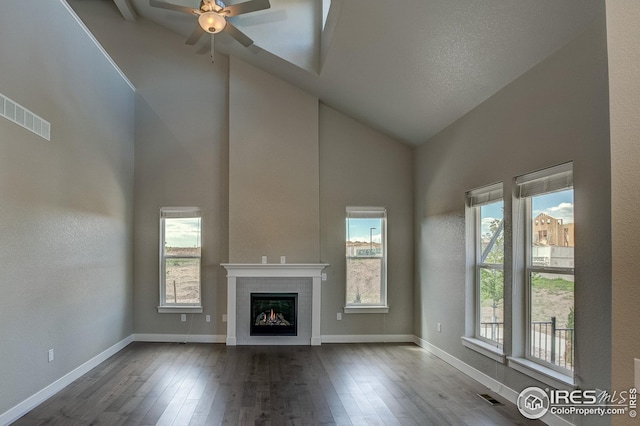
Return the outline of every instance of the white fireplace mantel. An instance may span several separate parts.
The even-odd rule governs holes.
[[[226,263],[221,265],[227,270],[227,333],[226,344],[233,347],[237,344],[236,339],[237,283],[237,278],[253,277],[262,278],[292,278],[311,278],[312,292],[311,335],[310,345],[316,346],[321,344],[320,328],[321,316],[321,294],[322,270],[329,265],[321,263],[303,264],[248,264]]]

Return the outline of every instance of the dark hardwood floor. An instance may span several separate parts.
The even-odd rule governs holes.
[[[480,398],[477,393],[489,393],[486,388],[428,352],[412,344],[324,344],[320,346],[245,346],[229,347],[219,344],[177,344],[136,342],[121,351],[18,420],[14,425],[215,425],[219,424],[294,425],[336,424],[341,425],[507,425],[541,423],[526,421],[514,405],[494,394],[490,394],[505,405],[493,406]]]

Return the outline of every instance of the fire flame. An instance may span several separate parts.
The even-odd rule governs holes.
[[[276,316],[273,309],[271,309],[269,318],[272,322],[273,321],[276,319]]]

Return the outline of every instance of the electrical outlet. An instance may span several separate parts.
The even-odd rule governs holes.
[[[227,314],[223,314],[222,317],[222,322],[227,322]]]
[[[54,361],[54,349],[49,349],[48,352],[48,362],[50,362]]]
[[[211,320],[211,316],[210,315],[206,315],[205,317],[205,321],[208,322],[212,321]]]
[[[338,312],[337,315],[337,319],[338,321],[342,320],[342,313]]]
[[[286,262],[286,256],[281,256],[280,258],[280,262],[281,264],[285,264]]]
[[[181,320],[182,322],[186,322],[186,314],[181,314]]]
[[[262,256],[261,258],[261,262],[262,264],[266,264],[267,262],[267,256]]]
[[[438,322],[437,325],[437,330],[440,334],[442,332],[442,328],[441,323]]]
[[[327,279],[327,275],[326,273],[322,273],[321,275],[321,279],[322,281],[326,281]]]

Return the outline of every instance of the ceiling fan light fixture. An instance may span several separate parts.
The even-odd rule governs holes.
[[[199,24],[203,30],[209,33],[213,34],[217,33],[221,31],[225,28],[226,24],[226,19],[222,16],[215,12],[210,11],[202,13],[198,18]]]

